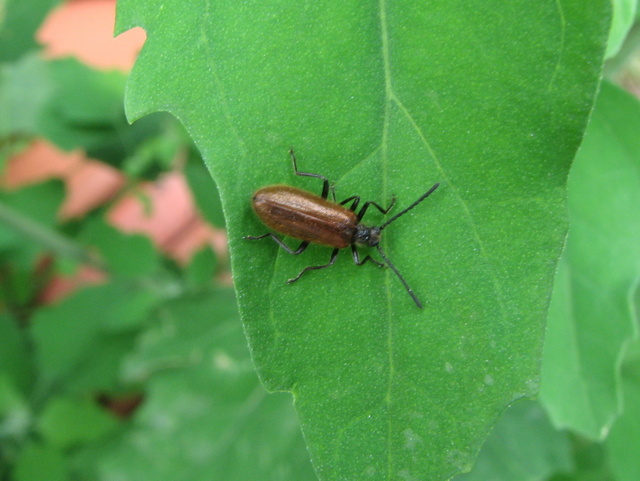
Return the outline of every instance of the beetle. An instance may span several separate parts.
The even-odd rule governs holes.
[[[295,175],[321,179],[323,183],[322,192],[320,196],[298,188],[286,185],[272,185],[257,190],[252,196],[252,205],[256,214],[265,225],[282,234],[302,240],[298,248],[293,250],[277,235],[271,232],[258,236],[247,236],[243,239],[256,240],[270,237],[287,252],[295,256],[304,252],[311,242],[334,248],[328,263],[323,265],[305,267],[296,277],[289,279],[287,283],[297,282],[306,271],[328,268],[334,264],[340,249],[351,247],[352,255],[355,264],[360,266],[369,261],[381,267],[388,266],[397,276],[417,306],[422,309],[422,304],[398,270],[385,254],[380,245],[380,233],[393,222],[422,202],[439,187],[439,183],[435,184],[411,205],[395,215],[380,226],[367,226],[360,222],[371,205],[385,215],[394,207],[396,199],[394,195],[389,206],[385,208],[372,201],[365,202],[360,210],[356,213],[361,200],[360,196],[352,196],[337,204],[334,189],[326,177],[318,174],[298,171],[294,150],[290,149],[289,153],[291,157]],[[385,262],[384,264],[375,260],[368,255],[361,260],[357,246],[375,247]],[[330,191],[333,201],[327,199]]]

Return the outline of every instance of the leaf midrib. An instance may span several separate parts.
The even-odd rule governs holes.
[[[500,309],[501,316],[505,317],[507,312],[504,293],[502,286],[490,260],[469,207],[461,195],[459,190],[447,175],[435,152],[417,123],[407,108],[394,91],[391,71],[388,30],[386,10],[386,0],[379,0],[379,11],[381,42],[381,55],[383,62],[383,68],[385,91],[385,103],[382,136],[380,148],[381,155],[382,171],[383,199],[388,197],[387,173],[388,159],[388,137],[392,103],[395,103],[405,116],[432,158],[437,169],[444,180],[444,184],[450,187],[464,213],[464,217],[468,222],[473,239],[477,243],[479,251],[485,263],[496,293],[496,300]],[[392,463],[393,453],[391,440],[392,436],[392,424],[391,407],[393,403],[393,392],[392,388],[395,372],[393,334],[393,319],[390,301],[391,297],[390,278],[387,274],[385,278],[385,286],[387,290],[386,302],[387,332],[387,345],[389,370],[387,382],[387,390],[384,401],[387,409],[387,479],[393,479]]]
[[[383,62],[383,67],[385,91],[385,102],[382,135],[380,148],[383,173],[382,183],[383,187],[383,198],[387,198],[388,190],[387,180],[388,150],[387,142],[389,129],[391,105],[394,95],[392,86],[387,23],[385,0],[379,0],[379,11],[381,42],[381,54]],[[391,480],[393,476],[392,467],[393,452],[391,443],[393,428],[391,409],[393,402],[393,392],[392,388],[395,371],[393,337],[393,317],[391,316],[389,275],[385,275],[385,287],[387,291],[386,299],[387,337],[387,350],[388,368],[387,389],[384,401],[386,405],[387,421],[387,479]]]

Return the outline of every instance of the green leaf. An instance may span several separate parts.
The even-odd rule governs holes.
[[[97,405],[95,400],[90,399],[64,398],[53,398],[46,405],[38,420],[38,432],[50,444],[63,450],[99,439],[115,429],[117,421]]]
[[[640,468],[637,454],[640,449],[640,377],[635,377],[625,379],[624,386],[624,392],[625,410],[613,427],[607,443],[611,465],[617,481],[636,481]]]
[[[188,282],[193,288],[210,286],[216,271],[217,263],[217,259],[213,250],[207,246],[196,253],[192,258],[190,263],[185,272],[185,275]]]
[[[120,231],[108,224],[101,218],[95,218],[93,222],[88,223],[82,234],[83,240],[88,244],[98,249],[101,257],[105,262],[110,273],[125,278],[133,278],[147,276],[151,277],[159,267],[160,257],[148,236],[133,234],[127,234]]]
[[[624,411],[613,426],[605,444],[609,457],[612,469],[616,477],[616,481],[637,481],[637,475],[640,471],[640,461],[637,455],[640,450],[640,340],[636,339],[625,352],[625,358],[622,368],[623,401]],[[640,275],[629,295],[629,303],[636,325],[640,325]]]
[[[37,132],[38,120],[46,101],[48,101],[53,89],[48,64],[36,54],[25,56],[13,64],[0,65],[0,136],[4,137],[11,134],[32,135]]]
[[[185,298],[166,305],[159,318],[161,322],[147,331],[140,341],[139,348],[126,365],[125,376],[133,382],[146,382],[145,402],[136,413],[132,426],[119,441],[92,460],[97,466],[99,475],[96,479],[128,479],[162,481],[200,481],[211,480],[242,481],[263,479],[272,481],[313,480],[314,476],[302,440],[290,397],[284,394],[268,395],[258,383],[243,336],[232,290],[225,289],[205,296]]]
[[[202,163],[201,158],[192,155],[184,169],[184,173],[197,206],[200,212],[206,220],[216,227],[224,228],[225,224],[220,198],[216,184],[212,180],[206,168]]]
[[[511,400],[536,393],[544,322],[553,275],[566,233],[564,194],[567,173],[582,136],[598,82],[609,20],[609,2],[569,0],[538,3],[515,1],[379,2],[375,5],[356,1],[292,2],[191,1],[157,7],[156,2],[120,0],[118,31],[140,24],[149,36],[127,86],[126,110],[131,120],[158,109],[174,112],[193,137],[217,183],[226,215],[233,271],[247,335],[260,376],[269,389],[292,391],[312,458],[322,480],[397,479],[445,479],[469,467],[496,416]],[[442,185],[425,203],[387,229],[381,245],[426,306],[419,311],[393,273],[370,264],[359,268],[344,254],[331,269],[310,273],[293,286],[284,283],[307,266],[326,264],[330,250],[315,246],[299,257],[289,256],[268,239],[250,242],[242,237],[266,232],[249,207],[252,193],[263,185],[285,183],[316,191],[320,182],[293,176],[287,149],[295,146],[301,171],[323,174],[334,182],[340,200],[355,194],[386,206],[395,193],[399,208],[409,205],[437,181]],[[366,222],[379,223],[383,217],[373,211]]]
[[[137,122],[132,126],[123,126],[119,131],[119,135],[124,138],[123,144],[127,145],[128,149],[133,151],[122,164],[120,168],[128,176],[135,178],[156,179],[160,173],[170,170],[175,163],[178,151],[187,142],[183,130],[174,117],[165,113],[158,113],[145,118],[143,122]],[[121,165],[117,161],[115,165]]]
[[[573,447],[574,459],[576,467],[572,473],[560,473],[550,478],[549,481],[618,481],[611,473],[607,458],[602,444],[585,440],[584,438],[574,437]]]
[[[101,135],[100,129],[111,129],[109,133],[113,135],[112,126],[121,115],[122,111],[118,101],[122,97],[126,76],[118,72],[101,72],[93,70],[77,61],[72,59],[67,59],[51,62],[51,68],[56,87],[56,95],[49,107],[63,124],[58,128],[70,128],[69,135],[78,134],[78,138],[70,137],[67,141],[65,137],[60,137],[58,144],[71,148],[81,146],[90,147],[93,133]],[[43,127],[54,128],[52,124]],[[81,135],[86,132],[86,136]]]
[[[41,481],[46,479],[48,481],[68,481],[70,478],[68,474],[68,467],[65,459],[61,452],[56,448],[50,445],[31,442],[22,450],[15,466],[12,479],[16,481]]]
[[[606,54],[606,58],[610,58],[616,55],[620,50],[623,43],[636,19],[637,0],[612,0],[613,10],[612,22]]]
[[[140,121],[133,126],[127,125],[122,104],[126,76],[120,72],[103,72],[94,70],[72,59],[50,62],[50,68],[54,91],[43,109],[38,122],[38,132],[64,150],[82,148],[90,157],[100,159],[113,165],[120,166],[129,156],[134,154],[139,143],[159,134],[162,130],[165,116],[159,114]]]
[[[18,326],[18,321],[4,314],[0,314],[0,358],[0,373],[2,373],[24,394],[28,394],[32,381],[32,364],[28,348],[27,342]]]
[[[63,184],[59,181],[55,180],[29,186],[13,192],[2,192],[0,197],[6,205],[37,222],[51,228],[57,223],[57,212],[64,199],[65,193]]]
[[[35,38],[37,30],[51,9],[60,2],[56,0],[31,0],[27,2],[20,0],[1,0],[0,5],[0,62],[16,60],[26,52],[38,48]]]
[[[640,104],[629,95],[609,84],[604,83],[583,144],[574,164],[569,181],[569,206],[571,227],[566,249],[558,273],[550,310],[543,364],[541,399],[556,426],[570,428],[592,439],[603,439],[619,414],[620,402],[619,366],[625,344],[637,334],[629,307],[628,294],[639,274],[640,246],[640,171]]]
[[[56,180],[24,188],[15,192],[0,192],[0,263],[3,269],[3,280],[0,284],[0,293],[10,309],[20,309],[29,305],[42,287],[38,282],[34,282],[34,272],[42,259],[43,251],[72,256],[77,260],[83,259],[85,252],[77,245],[59,234],[53,229],[57,221],[57,211],[64,198],[64,190],[62,184]],[[13,312],[19,318],[24,312]]]
[[[0,370],[0,449],[2,449],[2,456],[0,456],[0,461],[4,458],[10,458],[12,454],[11,449],[15,450],[15,446],[14,442],[20,443],[26,438],[31,428],[32,416],[31,410],[27,400],[19,388],[11,378],[5,371]],[[7,448],[8,444],[12,448]]]
[[[548,479],[551,474],[558,472],[568,472],[572,466],[569,440],[566,435],[555,430],[538,403],[523,401],[514,404],[503,413],[484,446],[472,471],[456,477],[454,481],[542,481]]]
[[[36,361],[41,378],[39,382],[40,390],[47,393],[47,389],[56,388],[65,392],[85,392],[89,390],[108,390],[116,387],[123,356],[132,349],[137,329],[148,316],[155,303],[147,298],[154,294],[137,288],[132,283],[115,283],[84,289],[54,306],[39,310],[32,319],[32,333],[36,349]]]

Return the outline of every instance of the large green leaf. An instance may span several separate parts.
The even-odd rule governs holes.
[[[170,110],[187,126],[218,185],[227,220],[234,276],[247,335],[260,376],[269,389],[292,391],[314,463],[321,479],[443,479],[468,468],[494,419],[511,400],[536,393],[544,321],[553,273],[565,237],[564,192],[569,166],[582,136],[598,80],[608,26],[609,2],[568,0],[536,2],[460,1],[363,3],[358,1],[209,1],[157,2],[120,0],[118,31],[140,25],[149,36],[128,84],[126,106],[131,120],[156,110]],[[289,183],[316,191],[319,181],[294,176],[287,152],[291,144],[297,149],[300,170],[324,174],[334,181],[339,198],[357,195],[386,205],[395,193],[400,207],[408,205],[439,180],[441,186],[426,202],[386,230],[382,245],[426,307],[417,309],[394,274],[371,265],[356,268],[344,254],[331,269],[309,273],[293,286],[284,283],[306,266],[327,263],[329,250],[315,246],[299,257],[290,257],[269,240],[247,242],[242,236],[266,232],[249,208],[252,192],[266,184]],[[381,223],[381,216],[373,211],[368,221]]]
[[[630,290],[639,275],[640,257],[640,139],[640,106],[632,97],[614,86],[604,83],[585,140],[576,159],[569,183],[570,233],[559,271],[550,310],[543,366],[543,381],[540,397],[556,425],[573,429],[592,439],[604,438],[618,415],[621,405],[621,387],[619,381],[619,370],[624,346],[636,333],[628,299]]]

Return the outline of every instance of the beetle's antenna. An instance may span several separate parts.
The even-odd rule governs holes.
[[[432,193],[439,187],[439,183],[437,183],[431,188],[417,200],[412,204],[408,207],[395,215],[390,219],[380,226],[380,232],[387,226],[400,217],[415,207],[428,197]],[[406,284],[405,285],[414,299],[417,301]],[[396,273],[398,272],[390,265]]]
[[[391,262],[387,257],[382,249],[379,244],[375,246],[382,257],[385,261],[389,268],[391,268],[400,280],[404,286],[410,296],[411,296],[418,308],[422,309],[423,307],[421,303],[417,297],[397,269]],[[438,183],[430,192],[423,196],[424,198],[437,187]],[[418,204],[418,200],[412,207]]]

